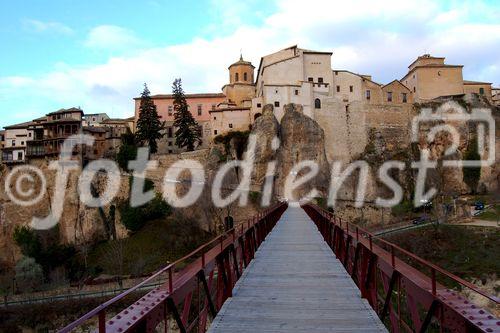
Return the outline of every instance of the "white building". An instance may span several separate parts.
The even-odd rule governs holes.
[[[103,121],[108,120],[111,118],[105,113],[95,113],[93,114],[84,114],[82,121],[82,126],[87,127],[97,127],[102,126]]]
[[[21,123],[5,127],[4,136],[4,146],[2,149],[2,162],[7,164],[20,163],[24,163],[26,158],[26,152],[27,142],[33,140],[33,131],[28,128],[35,123],[31,121],[29,122]]]
[[[306,115],[313,117],[313,108],[320,108],[323,99],[333,94],[332,88],[333,80],[331,65],[332,52],[322,52],[300,49],[296,45],[261,58],[256,80],[256,96],[252,101],[252,113],[253,119],[262,112],[262,107],[267,104],[273,104],[276,117],[280,121],[284,113],[283,106],[290,103],[302,104]]]

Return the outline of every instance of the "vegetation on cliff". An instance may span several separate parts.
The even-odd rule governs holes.
[[[463,180],[469,187],[472,193],[476,193],[481,175],[481,167],[479,166],[477,167],[467,167],[463,168]],[[465,152],[464,156],[464,160],[477,161],[479,162],[482,159],[478,152],[478,145],[477,138],[474,136],[470,141]]]

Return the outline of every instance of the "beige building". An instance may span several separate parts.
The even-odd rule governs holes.
[[[240,54],[240,59],[228,67],[229,73],[229,84],[224,85],[222,89],[226,97],[224,101],[218,104],[217,108],[210,111],[210,118],[211,136],[212,138],[218,135],[223,135],[231,131],[244,131],[249,130],[252,122],[251,111],[252,99],[255,95],[254,72],[254,66],[249,62],[244,60]]]
[[[413,92],[414,98],[417,102],[429,100],[442,96],[462,95],[464,92],[462,71],[463,65],[451,65],[445,64],[445,57],[434,57],[428,54],[426,54],[417,58],[408,68],[408,72],[400,81]]]
[[[492,88],[492,103],[497,106],[500,106],[500,88]]]
[[[250,129],[250,126],[253,121],[252,121],[250,113],[251,107],[231,107],[229,108],[219,108],[211,112],[212,119],[211,120],[211,125],[213,132],[213,137],[225,134],[231,131],[246,131]]]
[[[372,104],[377,104],[382,103],[382,94],[381,85],[373,81],[371,76],[354,73],[346,70],[333,70],[333,96],[345,103],[354,102],[354,101]]]
[[[5,130],[0,130],[0,149],[4,147],[5,143]]]
[[[492,102],[492,83],[473,81],[465,80],[463,81],[464,89],[464,93],[475,93],[481,95],[485,97],[491,102]]]
[[[262,113],[262,107],[267,104],[273,104],[276,117],[280,121],[284,113],[283,106],[290,103],[301,104],[306,115],[313,117],[314,108],[321,108],[323,99],[331,95],[333,80],[331,65],[332,52],[323,52],[301,49],[296,45],[262,57],[260,63],[255,84],[256,88],[256,97],[252,99],[252,110],[251,119]]]
[[[87,127],[97,127],[101,126],[102,122],[106,120],[109,120],[111,118],[105,113],[96,113],[92,114],[84,114],[82,121],[82,126]]]
[[[223,92],[226,97],[226,101],[222,103],[227,105],[225,107],[237,106],[241,106],[247,102],[250,103],[255,94],[254,75],[254,66],[249,62],[244,60],[241,54],[240,59],[228,67],[229,73],[229,84],[224,85],[222,89]]]
[[[26,149],[28,141],[33,140],[33,131],[29,130],[29,126],[33,124],[33,122],[25,122],[5,127],[4,141],[4,145],[2,149],[2,162],[7,164],[24,163],[26,159]]]
[[[413,103],[413,95],[410,89],[403,84],[398,80],[394,80],[387,85],[382,86],[382,90],[383,96],[382,103],[388,103],[386,104],[397,103],[405,104],[408,103]]]

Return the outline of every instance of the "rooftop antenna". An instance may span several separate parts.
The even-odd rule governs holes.
[[[240,47],[240,61],[243,61],[242,54],[242,50]]]

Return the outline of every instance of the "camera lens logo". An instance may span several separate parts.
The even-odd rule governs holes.
[[[33,166],[28,165],[24,165],[13,168],[11,172],[7,176],[5,182],[5,191],[10,200],[16,204],[22,206],[31,206],[39,202],[46,195],[46,178],[41,170]]]
[[[441,132],[448,132],[451,136],[452,143],[446,150],[444,155],[449,156],[457,152],[460,145],[460,133],[456,127],[451,124],[466,124],[470,127],[474,124],[477,131],[475,135],[477,138],[478,150],[481,160],[465,160],[449,159],[443,160],[443,166],[448,167],[486,167],[495,164],[495,121],[492,116],[490,109],[482,108],[474,108],[470,113],[457,103],[453,102],[447,102],[434,111],[430,108],[422,109],[419,115],[413,118],[412,123],[412,142],[419,142],[419,130],[422,124],[427,123],[433,125],[427,134],[426,138],[427,142],[433,142],[437,134]]]

